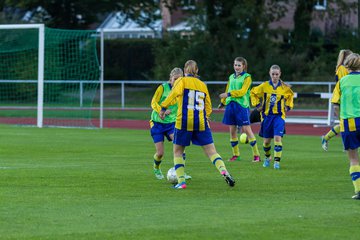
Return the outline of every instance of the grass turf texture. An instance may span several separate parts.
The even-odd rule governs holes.
[[[0,126],[2,142],[0,152],[0,239],[272,239],[358,239],[360,202],[350,199],[353,189],[348,172],[348,163],[346,155],[342,150],[340,137],[330,141],[329,152],[322,151],[319,137],[285,136],[283,143],[284,149],[281,170],[265,169],[260,164],[252,163],[249,145],[240,145],[242,160],[238,162],[225,163],[237,182],[234,188],[228,187],[215,168],[196,145],[187,149],[187,172],[194,178],[188,181],[188,189],[175,191],[166,180],[156,180],[152,171],[152,159],[154,148],[149,132],[140,130],[110,129],[95,130],[83,129],[38,128]],[[229,136],[225,133],[215,133],[214,138],[218,151],[225,159],[230,157]],[[166,154],[162,167],[164,174],[172,166],[171,143],[166,143]]]

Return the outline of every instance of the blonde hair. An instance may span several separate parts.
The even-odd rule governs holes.
[[[343,65],[351,71],[359,71],[360,69],[360,55],[356,53],[351,53],[346,59]]]
[[[176,75],[180,75],[180,77],[183,77],[183,70],[180,68],[176,67],[173,69],[172,70],[170,73],[169,80],[170,82],[172,78]]]
[[[281,74],[281,69],[279,65],[273,64],[275,65],[273,65],[270,67],[270,71],[273,70],[279,70]],[[287,87],[291,87],[292,86],[286,83],[280,78],[279,80],[281,84],[287,86]]]
[[[193,60],[189,60],[185,63],[184,68],[185,75],[186,74],[190,74],[194,76],[199,76],[197,75],[198,73],[198,68],[197,63]]]
[[[245,58],[241,57],[236,57],[234,60],[234,62],[237,61],[242,63],[244,67],[244,71],[248,72],[247,71],[247,66],[248,68],[247,60]]]
[[[279,65],[277,65],[275,64],[271,66],[270,69],[271,70],[277,70],[281,71],[281,69]]]
[[[347,56],[348,56],[353,53],[351,50],[347,49],[344,49],[340,50],[337,61],[337,63],[335,71],[336,72],[339,67],[344,64],[344,62]]]

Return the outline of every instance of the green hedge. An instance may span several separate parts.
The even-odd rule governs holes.
[[[110,39],[104,41],[104,80],[136,80],[153,79],[152,70],[154,66],[154,57],[153,48],[157,39]]]
[[[183,67],[186,60],[193,59],[198,62],[200,71],[199,73],[203,80],[210,81],[226,80],[233,71],[232,62],[235,57],[242,56],[248,60],[249,67],[248,71],[252,74],[254,81],[263,81],[269,78],[268,74],[269,68],[272,64],[278,64],[282,68],[283,78],[287,81],[333,81],[338,53],[340,49],[350,49],[356,52],[360,52],[359,38],[350,31],[343,30],[331,37],[324,37],[319,32],[314,30],[310,37],[310,41],[302,45],[303,49],[300,52],[293,42],[273,42],[268,39],[259,39],[256,43],[243,39],[234,39],[233,46],[220,46],[213,42],[204,34],[198,34],[189,39],[183,39],[176,35],[170,35],[160,39],[117,39],[105,41],[105,79],[110,80],[166,80],[172,68],[177,67]]]

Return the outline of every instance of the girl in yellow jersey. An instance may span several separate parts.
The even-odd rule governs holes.
[[[184,69],[185,77],[179,78],[175,83],[173,88],[168,96],[161,104],[162,109],[160,112],[160,116],[163,120],[167,115],[167,109],[176,98],[178,106],[174,134],[173,146],[174,158],[174,162],[176,173],[178,180],[178,184],[173,187],[176,189],[185,189],[186,187],[184,167],[185,168],[184,160],[182,157],[186,146],[189,146],[191,142],[196,145],[202,146],[205,153],[207,155],[223,177],[229,186],[233,187],[236,183],[227,170],[221,157],[217,152],[213,140],[211,131],[208,122],[209,117],[212,111],[212,106],[210,96],[206,84],[199,79],[197,63],[192,60],[190,60],[185,63]]]
[[[176,79],[183,77],[183,72],[181,68],[175,68],[171,71],[169,81],[160,85],[156,90],[154,94],[151,102],[151,106],[153,110],[151,114],[150,126],[151,128],[150,132],[156,149],[156,153],[154,155],[154,161],[153,170],[156,178],[160,180],[164,178],[160,166],[164,153],[164,142],[165,136],[169,141],[173,141],[173,136],[177,109],[177,105],[175,101],[173,103],[169,108],[166,113],[166,117],[163,119],[160,118],[159,113],[161,110],[160,104],[162,103],[169,94]]]
[[[337,62],[335,73],[335,80],[337,83],[340,79],[348,74],[348,71],[343,64],[347,56],[349,56],[352,52],[351,50],[343,49],[344,50],[340,50],[338,57]],[[336,125],[332,127],[328,133],[321,137],[322,148],[326,151],[328,150],[328,141],[335,136],[340,132],[340,126],[338,125]]]
[[[284,133],[286,112],[293,108],[293,98],[294,94],[288,85],[283,83],[280,79],[281,73],[281,68],[277,65],[272,65],[270,69],[269,74],[271,79],[252,89],[251,92],[251,99],[252,105],[257,107],[261,112],[262,121],[259,135],[263,138],[263,147],[265,154],[265,159],[263,165],[265,167],[269,167],[271,159],[271,141],[274,137],[274,169],[280,169],[280,163],[282,152],[282,138]]]
[[[360,171],[358,149],[360,146],[360,77],[360,54],[352,53],[345,59],[344,66],[349,70],[349,74],[339,80],[335,87],[331,102],[340,107],[340,130],[344,148],[348,153],[348,157],[350,164],[349,172],[354,186],[355,194],[352,198],[360,201]],[[339,109],[335,108],[338,112]]]
[[[240,160],[239,141],[237,134],[237,126],[241,127],[242,132],[246,133],[253,152],[253,162],[260,162],[260,156],[256,140],[250,125],[250,89],[252,82],[251,75],[247,71],[247,62],[245,58],[241,57],[237,57],[234,61],[234,67],[235,73],[229,76],[229,80],[225,92],[220,94],[221,102],[221,106],[226,106],[223,121],[224,124],[229,125],[230,137],[230,141],[233,155],[228,161],[233,161]]]

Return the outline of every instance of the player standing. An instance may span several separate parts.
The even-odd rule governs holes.
[[[173,140],[176,117],[178,107],[175,100],[170,105],[166,112],[166,117],[162,119],[160,118],[159,114],[161,110],[160,104],[164,101],[169,94],[171,90],[174,83],[178,78],[183,77],[183,72],[181,68],[174,68],[170,73],[169,81],[159,86],[156,90],[154,94],[151,102],[151,106],[153,110],[151,116],[150,125],[151,129],[150,132],[156,149],[156,153],[154,155],[154,161],[153,170],[156,178],[160,180],[164,178],[160,167],[164,154],[164,137],[166,137],[169,141]],[[190,180],[191,176],[185,174],[186,178]],[[185,152],[183,157],[185,161]]]
[[[247,62],[245,58],[241,57],[237,57],[234,61],[234,67],[235,73],[229,76],[229,80],[225,92],[220,94],[221,102],[222,106],[226,106],[224,116],[222,122],[228,126],[229,124],[230,140],[233,155],[228,161],[233,161],[240,160],[239,141],[237,133],[237,128],[239,125],[242,129],[242,132],[245,132],[248,137],[250,145],[252,148],[254,162],[260,162],[260,156],[256,140],[251,128],[249,116],[250,116],[250,89],[252,82],[251,75],[245,71],[247,71]]]
[[[270,69],[269,74],[271,79],[256,87],[252,88],[251,93],[251,101],[252,105],[257,107],[261,112],[262,118],[261,127],[259,135],[263,138],[263,147],[265,154],[265,159],[263,165],[265,167],[269,167],[271,159],[271,141],[274,137],[274,169],[280,169],[280,162],[282,154],[282,138],[284,133],[286,112],[293,108],[293,98],[294,94],[288,85],[283,83],[280,78],[281,74],[281,68],[277,65],[272,65]]]

